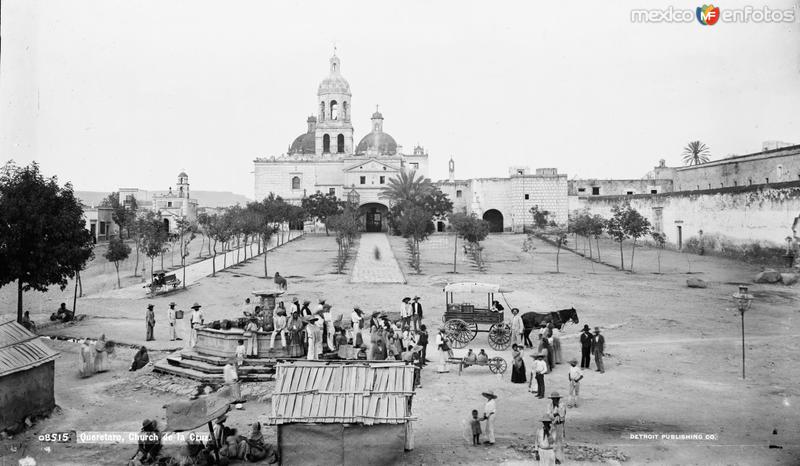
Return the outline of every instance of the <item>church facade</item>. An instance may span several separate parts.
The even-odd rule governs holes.
[[[306,131],[294,139],[285,154],[254,159],[254,198],[260,200],[272,193],[298,205],[303,198],[318,192],[335,194],[339,199],[357,198],[363,218],[363,228],[367,231],[387,231],[386,215],[388,211],[387,201],[378,196],[389,180],[403,170],[412,170],[428,178],[429,154],[419,145],[408,153],[384,129],[384,117],[378,109],[371,116],[370,131],[355,144],[352,119],[352,93],[348,82],[341,73],[341,60],[335,55],[330,59],[328,76],[318,85],[316,115],[308,116]],[[537,170],[533,173],[526,167],[511,167],[509,177],[456,180],[454,176],[454,163],[451,158],[449,179],[434,183],[454,202],[454,210],[474,214],[490,222],[493,231],[523,231],[523,227],[532,225],[533,219],[530,210],[534,205],[551,212],[551,218],[559,223],[566,223],[568,208],[568,178],[551,168]],[[447,226],[441,221],[437,227],[441,232]]]

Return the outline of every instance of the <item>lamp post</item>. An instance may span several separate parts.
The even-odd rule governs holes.
[[[748,287],[744,285],[740,285],[737,293],[733,294],[733,298],[734,298],[741,316],[742,342],[742,377],[745,378],[745,347],[744,324],[744,315],[747,310],[749,310],[754,296],[748,293]]]

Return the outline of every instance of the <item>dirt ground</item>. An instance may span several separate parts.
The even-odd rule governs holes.
[[[795,362],[800,326],[797,288],[778,285],[750,285],[756,299],[746,316],[747,379],[741,380],[741,320],[731,296],[739,282],[749,282],[758,268],[721,258],[690,256],[666,250],[662,255],[662,274],[656,274],[655,250],[636,248],[635,273],[622,272],[563,251],[559,255],[560,274],[555,272],[556,249],[540,241],[533,256],[520,251],[524,236],[499,234],[484,241],[487,271],[480,274],[461,250],[456,254],[458,274],[453,274],[453,237],[436,235],[422,246],[422,275],[409,270],[404,239],[391,237],[391,243],[408,281],[406,285],[363,286],[349,283],[348,276],[334,274],[336,245],[332,237],[311,236],[285,245],[267,256],[271,273],[277,270],[290,280],[287,298],[315,299],[324,296],[337,312],[348,314],[354,303],[367,310],[395,310],[403,296],[419,294],[425,307],[425,320],[433,330],[440,324],[444,306],[443,283],[458,281],[498,282],[515,291],[504,296],[509,304],[525,312],[577,308],[581,324],[567,326],[562,342],[566,359],[580,354],[576,336],[583,324],[601,327],[606,338],[606,373],[587,371],[582,386],[582,405],[567,412],[567,442],[572,448],[567,464],[594,464],[604,450],[624,453],[630,464],[800,464],[800,410],[798,404],[800,369]],[[414,399],[416,446],[404,458],[405,464],[532,464],[529,446],[546,404],[527,392],[527,386],[510,384],[510,370],[499,377],[482,368],[468,368],[460,377],[455,367],[447,374],[436,374],[431,365],[422,373],[422,385]],[[39,433],[63,430],[138,430],[143,418],[155,418],[164,426],[163,404],[181,398],[171,381],[165,389],[153,374],[126,372],[134,350],[121,347],[110,372],[87,379],[77,378],[75,343],[51,341],[62,355],[56,362],[56,400],[61,410],[18,437],[0,441],[0,464],[16,463],[16,458],[30,454],[41,464],[119,464],[136,450],[132,445],[108,447],[45,445],[35,439]],[[175,300],[183,308],[198,300],[210,319],[239,315],[238,306],[251,291],[266,286],[261,257],[182,291],[154,299],[119,300],[83,298],[79,304],[90,316],[78,324],[47,330],[62,336],[95,336],[104,331],[109,339],[134,345],[144,343],[144,308],[153,301],[157,311],[156,349],[175,349],[166,340],[165,315],[168,301]],[[462,424],[472,409],[483,410],[482,391],[492,389],[498,395],[497,444],[492,447],[469,447],[462,434]],[[252,400],[231,416],[231,423],[241,429],[269,414],[269,401]],[[567,365],[560,365],[546,377],[547,391],[567,392]],[[630,434],[702,434],[703,440],[638,440]],[[687,289],[686,279],[693,276],[708,281],[708,289]],[[479,334],[468,348],[490,350],[485,334]],[[575,453],[576,445],[595,450],[596,456]],[[615,251],[601,244],[603,259]],[[510,350],[498,354],[510,362]],[[153,360],[168,353],[153,352]]]

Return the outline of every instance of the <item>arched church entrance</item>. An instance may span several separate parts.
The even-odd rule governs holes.
[[[365,232],[381,232],[386,231],[386,217],[388,213],[388,207],[380,203],[367,203],[359,206],[359,215],[364,219],[362,224]]]
[[[163,225],[166,231],[169,232],[170,232],[170,224],[169,219],[165,218],[163,220]]]
[[[503,232],[503,216],[501,212],[495,209],[490,209],[484,213],[482,218],[490,224],[490,232]]]

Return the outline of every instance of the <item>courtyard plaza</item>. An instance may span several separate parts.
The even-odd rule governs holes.
[[[522,252],[523,235],[497,234],[483,241],[486,272],[478,273],[458,245],[456,260],[459,274],[452,274],[454,246],[451,236],[435,235],[421,246],[422,274],[410,268],[405,240],[396,236],[387,239],[408,284],[353,284],[350,263],[345,274],[336,274],[336,245],[334,236],[308,235],[268,253],[270,277],[276,270],[288,279],[287,305],[294,296],[314,302],[323,296],[345,320],[356,303],[368,314],[378,310],[395,311],[402,296],[419,295],[425,308],[425,322],[433,336],[444,312],[443,284],[458,281],[496,282],[514,290],[500,302],[527,311],[545,312],[572,307],[578,310],[580,325],[566,325],[561,342],[565,360],[580,356],[577,337],[583,324],[600,327],[606,339],[605,374],[584,370],[580,407],[567,411],[567,465],[588,451],[622,451],[630,464],[798,464],[800,448],[796,434],[800,370],[794,359],[798,349],[797,289],[780,285],[750,285],[756,300],[745,317],[747,337],[747,380],[741,378],[740,316],[731,297],[739,282],[748,283],[759,267],[710,256],[690,256],[692,275],[687,275],[687,255],[664,250],[660,274],[656,274],[655,250],[637,248],[634,274],[587,260],[563,249],[559,255],[561,273],[555,273],[556,248],[537,240],[534,255]],[[531,464],[533,437],[548,400],[538,400],[521,384],[510,384],[510,370],[500,376],[478,367],[438,375],[431,364],[422,371],[422,386],[415,397],[415,449],[404,456],[406,464]],[[118,464],[123,455],[133,455],[136,446],[44,445],[35,440],[38,433],[65,430],[138,431],[144,418],[156,419],[164,428],[164,403],[184,398],[193,382],[151,373],[151,366],[134,373],[126,372],[135,350],[121,345],[109,371],[84,380],[77,377],[78,344],[66,341],[48,341],[62,356],[56,360],[56,400],[60,410],[17,437],[0,441],[0,453],[14,463],[23,454],[34,456],[39,464]],[[244,297],[273,284],[263,277],[263,257],[201,280],[183,291],[153,298],[119,299],[86,297],[78,301],[79,312],[88,314],[82,322],[51,328],[64,336],[97,336],[108,327],[97,322],[118,322],[110,339],[133,345],[144,344],[146,304],[156,304],[156,343],[167,339],[166,311],[171,300],[186,310],[195,301],[201,303],[207,320],[238,317]],[[493,390],[497,396],[497,445],[470,447],[462,434],[463,424],[472,409],[483,410],[483,391]],[[233,410],[227,423],[246,431],[248,424],[265,418],[270,410],[269,396],[252,396],[241,411]],[[454,350],[461,357],[470,348],[511,361],[510,351],[491,351],[484,333],[479,333],[467,348]],[[568,392],[566,363],[545,376],[548,391]],[[707,440],[643,440],[635,434],[699,434],[714,436]],[[243,386],[243,393],[270,393],[272,382]],[[708,289],[687,289],[686,278],[699,277],[708,282]],[[34,299],[62,300],[63,292],[56,290]],[[620,253],[601,243],[603,259]],[[268,441],[275,443],[275,429],[264,428]],[[151,361],[165,357],[169,352],[152,351]],[[525,363],[529,371],[532,361],[526,349]],[[8,319],[15,308],[5,305]],[[768,449],[769,444],[781,445],[783,449]]]

